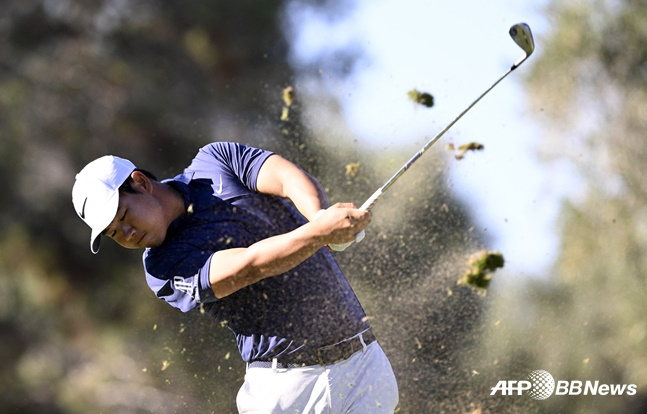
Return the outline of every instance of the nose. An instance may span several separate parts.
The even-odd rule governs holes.
[[[128,242],[132,240],[136,232],[135,228],[125,223],[120,223],[119,229],[122,234],[124,238],[124,240]]]

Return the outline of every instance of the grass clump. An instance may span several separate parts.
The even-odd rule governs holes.
[[[407,94],[410,99],[414,102],[426,107],[430,108],[434,106],[434,99],[432,95],[426,92],[421,92],[416,89],[411,89]]]
[[[488,288],[492,277],[492,273],[498,269],[503,268],[505,261],[503,255],[496,251],[488,251],[484,250],[474,254],[470,257],[468,262],[469,268],[458,282],[458,284],[462,284],[484,290]]]

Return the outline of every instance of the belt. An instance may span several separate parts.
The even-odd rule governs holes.
[[[248,368],[271,368],[276,369],[295,368],[307,366],[318,365],[324,366],[328,365],[332,365],[347,359],[355,353],[363,349],[368,345],[377,339],[370,329],[358,335],[333,345],[317,348],[315,352],[310,354],[301,354],[291,359],[276,358],[271,360],[259,360],[253,361],[248,364]]]

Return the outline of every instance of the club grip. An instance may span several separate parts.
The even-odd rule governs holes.
[[[354,241],[349,242],[341,244],[329,244],[328,247],[335,251],[343,251],[347,248],[354,243],[358,243],[362,241],[365,237],[365,231],[363,230],[356,234]],[[376,203],[383,193],[383,189],[379,188],[369,199],[367,199],[364,203],[359,209],[365,211],[370,210]]]
[[[354,243],[359,243],[364,239],[366,235],[364,230],[363,230],[356,234],[354,241],[349,242],[342,244],[329,244],[328,247],[335,251],[343,251],[347,248]],[[382,188],[380,188],[368,199],[364,203],[359,209],[365,211],[370,210],[376,203],[380,197],[383,193]]]
[[[383,192],[382,188],[380,188],[367,199],[362,206],[358,209],[365,211],[370,210],[376,203],[380,197],[383,193]]]

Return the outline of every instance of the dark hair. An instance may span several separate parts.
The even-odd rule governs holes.
[[[119,187],[119,191],[122,192],[133,193],[137,193],[137,191],[132,188],[132,178],[129,176],[123,184]],[[158,180],[154,174],[146,170],[145,170],[137,168],[132,172],[137,171],[138,171],[144,174],[148,178],[153,180],[158,181]]]

